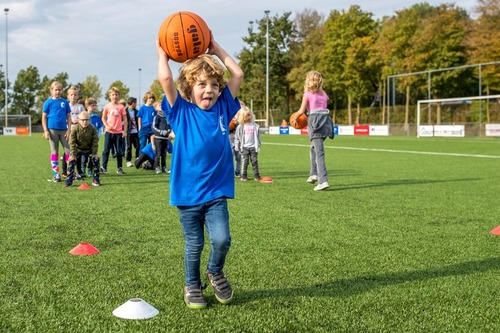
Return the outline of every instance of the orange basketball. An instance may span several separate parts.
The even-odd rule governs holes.
[[[307,127],[308,121],[306,114],[302,114],[297,120],[297,122],[296,126],[291,125],[292,118],[293,119],[294,119],[297,112],[294,112],[290,117],[289,121],[291,126],[297,129],[301,129],[305,127]]]
[[[181,63],[205,53],[209,46],[211,38],[210,31],[206,23],[201,17],[194,13],[185,11],[181,11],[168,16],[161,24],[158,35],[160,45],[167,54],[170,59]]]

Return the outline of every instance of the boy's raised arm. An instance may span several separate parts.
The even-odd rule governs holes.
[[[170,106],[174,104],[177,98],[178,94],[172,75],[170,67],[168,63],[169,59],[167,55],[160,45],[159,40],[157,40],[156,43],[158,55],[158,79],[161,85]]]
[[[233,98],[236,98],[241,85],[243,81],[243,71],[233,58],[215,41],[212,34],[211,42],[208,53],[215,55],[222,61],[228,70],[230,74],[231,78],[227,84]]]

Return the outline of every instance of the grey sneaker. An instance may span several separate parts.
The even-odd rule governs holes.
[[[60,174],[56,174],[53,179],[54,182],[59,182],[61,181],[61,177]]]
[[[117,174],[123,175],[124,173],[122,168],[121,167],[117,169]]]
[[[316,175],[311,175],[311,177],[310,175],[306,181],[307,183],[311,183],[312,184],[316,183],[318,179]]]
[[[222,304],[228,304],[232,302],[233,298],[233,291],[223,272],[215,276],[209,273],[207,274],[211,285],[213,287],[216,299]]]
[[[102,167],[100,167],[100,173],[103,174],[107,174],[107,172],[106,168]]]
[[[207,307],[207,303],[203,295],[201,286],[199,285],[192,285],[188,286],[184,286],[184,300],[188,308],[195,309],[202,309]]]
[[[161,174],[162,172],[160,167],[156,167],[155,171],[156,173],[157,174]]]

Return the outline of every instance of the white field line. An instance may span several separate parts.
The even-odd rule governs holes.
[[[348,147],[328,146],[324,145],[325,149],[334,149],[349,150],[372,151],[376,152],[399,153],[411,154],[430,155],[447,156],[464,157],[483,158],[496,159],[500,159],[500,156],[491,155],[469,154],[438,152],[413,151],[405,150],[380,149],[372,148],[362,148]],[[270,143],[266,142],[262,144],[271,145],[285,146],[304,147],[309,147],[309,145],[299,144]]]

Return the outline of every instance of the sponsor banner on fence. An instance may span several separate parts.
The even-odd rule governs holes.
[[[372,136],[388,136],[389,134],[389,130],[387,125],[371,125],[369,128],[369,135]]]
[[[280,127],[276,126],[273,126],[269,127],[269,134],[280,134]]]
[[[355,126],[354,127],[354,135],[359,136],[366,136],[370,135],[369,125],[357,125]]]
[[[284,135],[288,135],[289,133],[289,126],[280,126],[279,129],[279,134]]]
[[[0,135],[11,136],[29,136],[30,134],[29,128],[27,127],[23,127],[19,126],[21,127],[0,127]]]
[[[13,136],[17,135],[16,132],[16,127],[3,127],[3,134],[6,136]]]
[[[339,129],[337,125],[334,125],[333,130],[334,135],[337,136],[339,135]]]
[[[433,137],[434,135],[434,126],[432,125],[423,125],[419,127],[419,136],[422,137]]]
[[[354,126],[347,126],[339,125],[338,128],[338,135],[354,135]]]
[[[485,127],[485,135],[488,136],[496,136],[494,137],[500,136],[500,124],[486,124]]]
[[[437,137],[463,137],[465,136],[465,132],[464,125],[434,125],[434,136]]]
[[[270,127],[269,128],[269,134],[288,135],[299,135],[304,134],[303,129],[296,129],[290,126],[272,126]],[[305,134],[307,134],[307,128],[304,129],[306,130]]]
[[[27,127],[16,127],[16,135],[24,136],[28,136],[29,134],[29,128]]]

